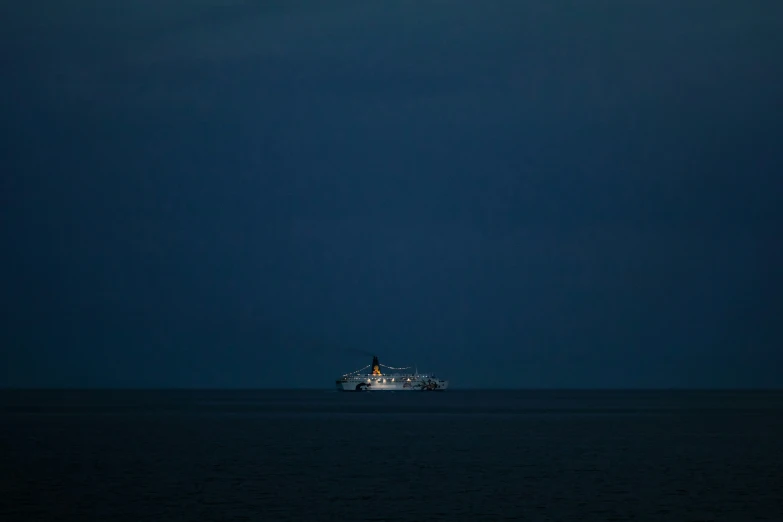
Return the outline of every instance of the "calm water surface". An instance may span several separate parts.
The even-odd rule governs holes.
[[[441,393],[344,393],[319,391],[0,391],[0,520],[188,521],[193,520],[390,520],[564,520],[783,521],[783,491],[777,483],[783,475],[783,392],[449,391]]]

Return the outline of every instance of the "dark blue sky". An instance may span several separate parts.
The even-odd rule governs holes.
[[[376,352],[387,365],[417,364],[465,387],[666,387],[783,386],[782,309],[783,219],[783,3],[765,1],[408,1],[302,2],[141,0],[97,3],[49,1],[0,5],[2,168],[2,314],[0,386],[136,386],[331,387],[335,376],[370,363],[363,351]]]

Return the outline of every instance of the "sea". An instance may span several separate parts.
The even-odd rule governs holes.
[[[453,389],[443,392],[384,392],[344,393],[328,390],[0,390],[0,521],[28,521],[408,521],[700,521],[783,521],[783,391],[612,391],[558,390],[490,391]]]

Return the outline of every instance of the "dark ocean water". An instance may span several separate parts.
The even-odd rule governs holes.
[[[344,393],[322,391],[1,391],[0,401],[0,520],[182,521],[189,520],[342,520],[562,520],[783,521],[783,491],[777,482],[783,477],[783,392],[463,391],[438,393]]]

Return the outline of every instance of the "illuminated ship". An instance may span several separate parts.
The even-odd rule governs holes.
[[[339,391],[441,391],[448,388],[448,381],[438,378],[433,375],[413,373],[383,373],[381,368],[396,371],[410,370],[410,367],[402,368],[397,368],[380,364],[377,356],[373,356],[372,364],[358,370],[345,374],[335,382]],[[370,368],[370,373],[362,373]]]

